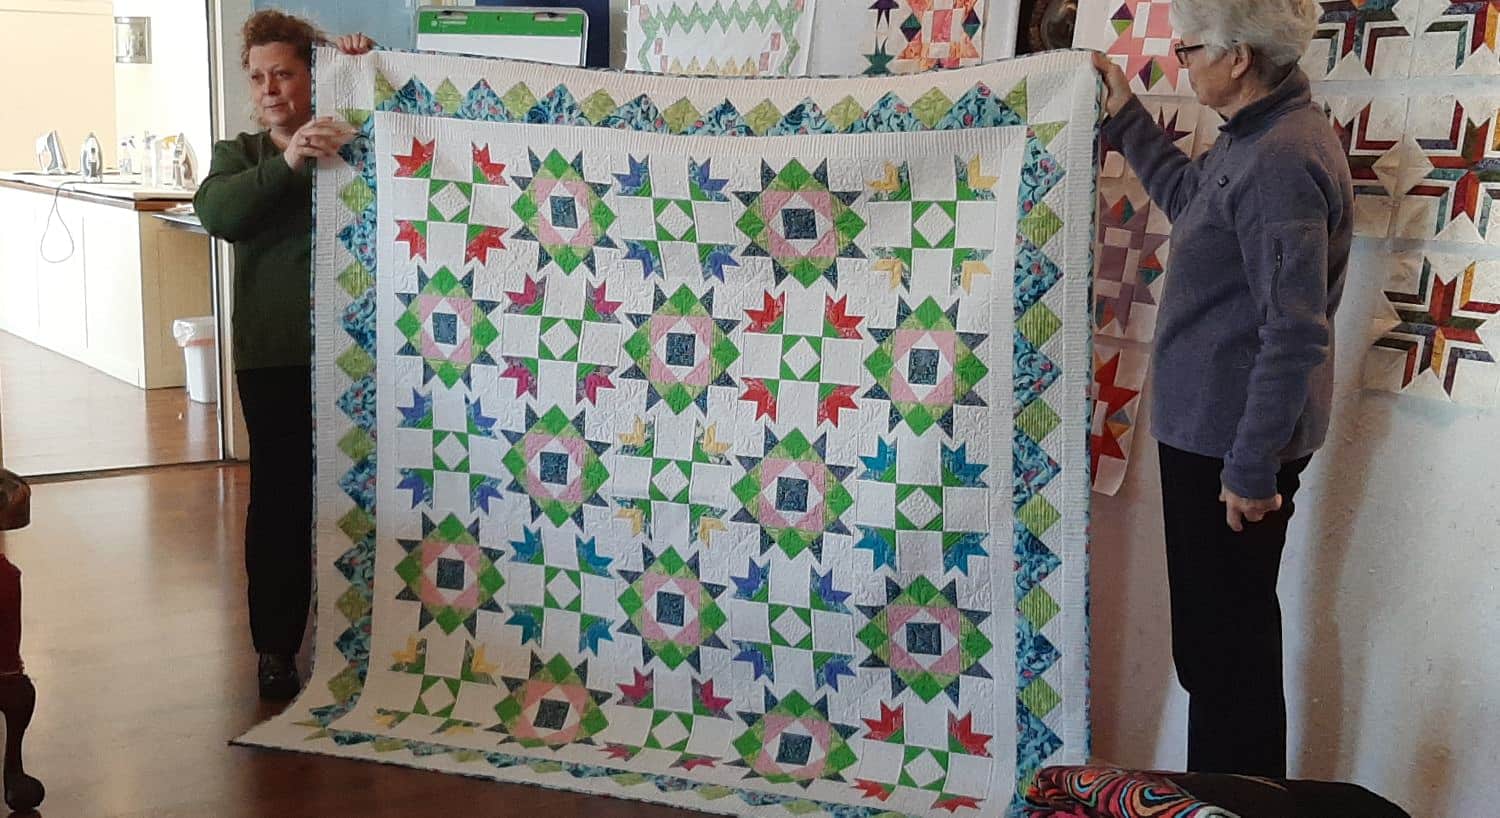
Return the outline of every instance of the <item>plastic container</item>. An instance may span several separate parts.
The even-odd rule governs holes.
[[[215,321],[212,316],[176,319],[172,326],[172,333],[178,344],[184,349],[187,393],[192,401],[208,404],[216,403],[219,398],[218,356]]]

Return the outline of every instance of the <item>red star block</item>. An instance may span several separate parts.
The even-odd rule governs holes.
[[[771,327],[782,317],[785,309],[785,295],[774,297],[768,292],[763,294],[763,306],[760,310],[753,309],[745,310],[751,322],[747,332],[764,333],[769,332]]]
[[[746,401],[756,403],[756,421],[765,416],[773,421],[777,420],[777,400],[762,380],[753,378],[745,378],[747,386],[740,399]]]
[[[871,798],[884,802],[890,798],[894,791],[894,787],[881,783],[863,779],[857,781],[855,786],[862,791],[864,797]]]
[[[938,800],[934,805],[935,808],[939,808],[947,811],[951,813],[956,813],[958,809],[962,808],[971,809],[979,809],[981,800],[965,796],[954,796]]]
[[[519,310],[524,310],[534,305],[540,296],[540,289],[538,285],[538,281],[529,277],[525,277],[522,290],[518,292],[506,292],[511,305]]]
[[[881,716],[877,719],[864,719],[869,731],[867,739],[873,741],[887,741],[893,736],[904,729],[904,707],[892,708],[881,702]]]
[[[1116,432],[1110,425],[1110,420],[1139,396],[1140,392],[1115,385],[1122,353],[1117,352],[1101,365],[1096,365],[1095,380],[1095,400],[1105,405],[1105,425],[1103,430],[1091,436],[1091,469],[1097,475],[1099,459],[1105,455],[1119,459],[1125,459],[1125,455],[1119,444]]]
[[[480,229],[470,238],[466,246],[465,262],[476,262],[484,263],[488,261],[491,252],[505,249],[505,245],[501,239],[507,230],[500,227],[487,226]]]
[[[818,423],[831,422],[833,426],[838,427],[840,422],[840,413],[844,410],[854,410],[858,408],[854,398],[856,387],[852,386],[834,386],[823,388],[831,391],[820,401],[818,409]]]
[[[417,258],[426,259],[427,247],[427,240],[424,230],[425,224],[420,228],[417,223],[409,221],[397,221],[398,233],[396,237],[397,241],[407,243],[409,250],[409,258]]]
[[[607,373],[601,370],[592,372],[586,376],[583,385],[583,392],[588,402],[594,405],[598,406],[598,391],[602,389],[614,389],[615,386]]]
[[[628,761],[634,757],[635,751],[631,748],[623,745],[615,744],[610,744],[602,751],[611,759]]]
[[[515,397],[520,398],[526,395],[536,395],[536,382],[530,370],[522,362],[511,360],[507,369],[502,372],[501,377],[514,379],[516,383],[516,390]]]
[[[431,170],[430,166],[435,152],[435,141],[423,143],[413,137],[411,152],[406,155],[397,154],[395,157],[398,163],[396,174],[397,178],[405,178],[424,177],[430,175]]]
[[[729,697],[719,697],[715,695],[714,682],[710,680],[703,683],[700,697],[703,705],[711,714],[723,714],[732,701]]]
[[[861,338],[859,328],[864,318],[857,316],[848,316],[847,311],[847,296],[836,301],[825,295],[827,321],[835,330],[840,339],[857,340]]]
[[[482,148],[477,145],[472,145],[472,155],[475,172],[475,182],[482,180],[490,184],[501,185],[506,185],[503,175],[506,166],[502,163],[490,161],[490,154],[488,145]]]
[[[652,674],[645,674],[638,670],[633,670],[635,681],[631,684],[624,684],[618,685],[623,698],[627,703],[639,703],[651,694],[654,684]]]
[[[610,301],[607,296],[607,285],[602,284],[597,287],[589,286],[588,291],[589,301],[595,312],[602,317],[609,317],[614,315],[621,305],[622,301]]]
[[[956,718],[955,714],[949,713],[949,728],[950,736],[962,746],[966,752],[972,755],[986,758],[990,757],[988,746],[993,736],[979,733],[972,728],[973,718],[972,713],[960,719]]]

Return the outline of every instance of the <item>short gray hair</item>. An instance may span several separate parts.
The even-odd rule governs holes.
[[[1257,72],[1264,81],[1280,75],[1304,55],[1316,30],[1321,11],[1319,3],[1313,0],[1171,0],[1171,22],[1180,36],[1199,37],[1211,50],[1222,53],[1237,45],[1246,45],[1257,58]]]

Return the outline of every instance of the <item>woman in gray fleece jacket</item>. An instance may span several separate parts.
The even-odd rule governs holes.
[[[1333,319],[1342,294],[1352,235],[1353,201],[1348,162],[1325,114],[1311,99],[1309,80],[1297,64],[1315,30],[1320,8],[1314,0],[1173,0],[1177,59],[1187,68],[1197,99],[1227,120],[1214,147],[1195,161],[1179,152],[1132,93],[1121,70],[1097,54],[1095,61],[1106,84],[1104,136],[1120,149],[1155,203],[1173,220],[1172,257],[1160,308],[1154,354],[1155,389],[1152,431],[1159,441],[1174,658],[1179,680],[1189,694],[1188,768],[1194,771],[1286,776],[1286,719],[1277,577],[1300,476],[1327,433],[1333,389]]]

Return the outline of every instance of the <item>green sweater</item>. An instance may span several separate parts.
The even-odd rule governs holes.
[[[202,181],[194,199],[195,211],[208,233],[234,244],[233,352],[236,370],[287,366],[309,366],[311,362],[311,296],[312,170],[293,171],[266,131],[215,143],[209,175]]]

